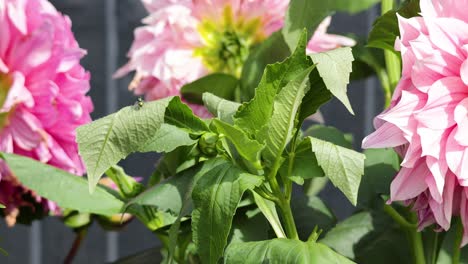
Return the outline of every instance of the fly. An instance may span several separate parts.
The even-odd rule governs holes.
[[[135,103],[134,105],[136,110],[138,110],[142,108],[144,104],[144,102],[142,98],[140,96]]]

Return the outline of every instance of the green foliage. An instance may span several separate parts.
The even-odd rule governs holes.
[[[291,54],[288,46],[285,41],[281,32],[275,32],[266,40],[251,51],[243,67],[240,83],[242,101],[247,101],[253,98],[256,92],[255,90],[261,79],[266,66],[283,60]]]
[[[359,187],[362,175],[364,174],[364,164],[365,156],[355,151],[335,145],[331,143],[313,137],[309,137],[312,147],[312,151],[314,152],[319,165],[333,184],[343,192],[353,205],[357,205],[357,199]]]
[[[285,162],[280,170],[281,175],[286,175],[289,173],[289,178],[295,182],[301,185],[304,183],[304,180],[325,176],[324,172],[318,164],[317,160],[312,150],[311,144],[309,138],[305,138],[297,145],[295,150],[294,157],[294,161],[290,171],[288,172],[289,164]]]
[[[274,102],[277,95],[286,85],[306,70],[313,65],[311,60],[306,56],[305,51],[307,43],[307,37],[304,32],[295,52],[288,58],[284,62],[272,64],[267,66],[259,84],[255,92],[255,96],[249,103],[244,103],[235,115],[235,124],[248,132],[249,136],[256,135],[259,130],[268,123],[272,115],[274,107]]]
[[[304,133],[305,138],[309,136],[323,140],[334,144],[342,147],[352,149],[352,140],[350,140],[351,134],[345,134],[337,129],[333,127],[326,126],[320,125],[311,125]]]
[[[192,113],[189,107],[181,103],[180,98],[176,97],[172,97],[148,103],[139,109],[132,107],[126,107],[113,114],[97,120],[89,124],[82,126],[77,129],[77,141],[79,146],[79,150],[88,171],[89,189],[93,191],[102,174],[109,168],[130,154],[136,152],[143,152],[154,151],[153,147],[157,151],[172,150],[176,147],[194,143],[187,136],[169,126],[164,126],[160,135],[158,132],[164,123],[170,125],[180,128],[187,132],[194,133],[201,133],[209,129],[207,125]]]
[[[364,155],[351,150],[350,137],[331,127],[315,126],[302,133],[303,121],[315,112],[334,95],[352,112],[345,88],[349,82],[353,56],[349,48],[306,56],[306,47],[308,42],[307,31],[301,28],[301,33],[285,30],[276,33],[253,50],[245,66],[240,80],[225,74],[212,74],[183,87],[182,92],[186,98],[196,103],[203,103],[215,118],[203,120],[193,114],[192,110],[177,97],[141,104],[138,108],[126,107],[116,113],[79,128],[77,139],[82,157],[89,172],[88,181],[73,176],[79,182],[80,192],[86,191],[86,185],[96,190],[93,195],[86,193],[85,198],[100,195],[97,199],[115,199],[119,205],[118,211],[112,206],[112,212],[122,212],[123,202],[111,195],[111,191],[96,185],[104,171],[117,185],[126,210],[140,220],[152,231],[159,236],[164,244],[164,263],[175,261],[179,263],[218,263],[224,255],[224,263],[353,263],[316,240],[336,224],[336,218],[326,205],[316,196],[318,187],[308,192],[311,196],[292,196],[293,182],[301,184],[319,177],[328,178],[355,204],[364,165]],[[115,165],[122,159],[135,152],[164,152],[146,189]],[[331,6],[336,9],[354,12],[374,2],[370,0],[359,4],[334,0],[321,15],[329,14]],[[317,2],[292,1],[290,10]],[[82,208],[61,196],[46,194],[55,199],[65,199],[73,210]],[[98,203],[94,201],[85,212],[96,212]],[[291,57],[289,47],[295,37],[298,42]],[[231,100],[239,100],[239,87],[242,99],[251,101],[240,104]],[[289,15],[290,22],[296,26],[300,25]],[[81,204],[82,197],[75,197],[75,203]],[[80,219],[69,217],[72,225]],[[310,10],[302,10],[301,16],[307,15]],[[264,241],[275,236],[280,239]],[[320,22],[320,16],[312,18]]]
[[[199,104],[203,104],[202,97],[204,93],[210,93],[227,100],[234,100],[236,88],[238,87],[238,79],[231,75],[226,74],[222,73],[215,73],[203,77],[191,83],[184,85],[181,89],[181,93],[184,99],[185,99],[189,102]]]
[[[241,105],[238,103],[232,102],[221,98],[209,93],[204,93],[203,98],[204,104],[211,113],[222,121],[230,124],[234,124],[233,118],[238,109]]]
[[[192,219],[193,239],[203,263],[217,263],[218,259],[223,255],[224,247],[226,246],[231,227],[234,214],[244,192],[254,188],[262,183],[262,178],[258,176],[252,175],[240,170],[230,163],[227,162],[214,168],[201,177],[194,188],[192,196],[194,205],[194,211],[192,214]]]
[[[306,28],[309,36],[312,36],[319,25],[325,18],[331,15],[336,11],[346,12],[354,14],[367,9],[380,1],[378,0],[361,0],[357,1],[341,0],[329,0],[325,1],[315,0],[291,0],[289,6],[286,16],[284,28],[283,28],[282,32],[287,43],[291,50],[295,50],[294,49],[303,29]]]
[[[164,122],[167,124],[173,125],[180,128],[185,130],[192,134],[197,133],[201,133],[200,134],[204,132],[209,131],[208,127],[204,121],[194,115],[190,107],[182,103],[180,97],[174,97],[169,103],[166,109],[164,117]]]
[[[340,48],[327,52],[323,53],[311,54],[311,57],[317,68],[319,73],[323,80],[328,90],[345,105],[349,112],[353,114],[354,113],[346,93],[349,82],[349,77],[352,70],[352,63],[354,59],[350,48]]]
[[[309,81],[308,76],[313,68],[311,67],[299,74],[284,87],[278,94],[273,104],[274,108],[272,116],[266,127],[267,130],[260,139],[264,139],[266,143],[266,147],[263,156],[267,162],[273,165],[280,159],[283,152],[287,145],[293,137],[297,129],[297,116],[302,100],[309,88]]]
[[[337,220],[334,214],[320,198],[312,196],[301,195],[293,198],[291,205],[293,213],[298,230],[299,236],[301,240],[306,241],[315,227],[319,227],[323,231],[322,235],[336,225]]]
[[[238,128],[218,120],[214,120],[213,122],[218,132],[226,137],[233,144],[240,155],[244,159],[252,164],[255,169],[260,170],[262,169],[260,158],[261,151],[263,150],[264,146],[256,141],[249,138],[243,131]]]
[[[100,186],[96,186],[95,192],[90,194],[88,188],[88,183],[85,179],[29,158],[13,154],[1,153],[2,159],[6,162],[13,173],[24,186],[35,191],[39,195],[55,202],[61,207],[66,208],[71,208],[83,212],[106,215],[114,215],[122,212],[124,202],[117,197],[116,194],[106,188]]]
[[[139,151],[144,153],[149,152],[166,152],[166,153],[174,151],[177,147],[184,146],[188,146],[192,145],[196,143],[196,141],[192,140],[187,132],[175,126],[169,124],[163,123],[160,127],[155,133],[153,137],[144,145],[140,147]]]
[[[410,0],[406,0],[397,10],[393,10],[388,12],[382,16],[377,19],[374,23],[373,27],[369,35],[368,46],[370,47],[379,48],[397,53],[394,48],[396,38],[400,36],[397,14],[403,17],[408,18],[418,16],[420,12],[419,5],[419,1]]]
[[[381,205],[381,195],[389,195],[390,191],[390,184],[400,167],[399,164],[400,163],[398,155],[391,149],[368,149],[364,153],[366,157],[365,164],[365,172],[359,190],[359,199],[358,206],[365,208],[375,208]]]
[[[147,103],[140,109],[136,110],[133,106],[126,107],[115,113],[78,128],[77,131],[77,140],[79,148],[79,152],[87,168],[89,185],[90,190],[93,191],[103,173],[109,168],[132,153],[140,151],[145,148],[147,144],[153,141],[153,137],[164,122],[164,115],[166,107],[174,98],[168,98],[158,101]]]
[[[329,246],[344,256],[354,259],[358,263],[368,264],[379,263],[387,264],[400,263],[411,263],[412,258],[409,245],[406,239],[405,233],[386,215],[381,211],[377,213],[361,212],[351,217],[340,223],[327,234],[320,242]]]
[[[355,263],[338,254],[323,244],[314,242],[303,242],[298,240],[280,239],[274,239],[266,241],[243,243],[235,243],[230,245],[227,250],[224,263],[239,263],[252,264],[256,263],[287,264],[308,264],[312,263],[329,264],[338,264]]]

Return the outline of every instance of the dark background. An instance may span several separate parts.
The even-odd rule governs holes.
[[[70,16],[73,22],[73,29],[81,47],[88,50],[88,54],[82,61],[84,67],[92,73],[92,86],[90,94],[95,106],[94,119],[113,112],[122,107],[132,104],[136,99],[126,88],[132,76],[117,80],[111,78],[112,73],[120,66],[126,63],[126,54],[133,39],[133,29],[140,25],[140,20],[147,15],[139,0],[52,0],[51,2],[63,13]],[[8,251],[9,257],[0,255],[0,263],[31,264],[47,264],[62,263],[74,238],[73,232],[68,229],[56,218],[50,218],[36,223],[31,226],[17,226],[13,228],[7,228],[4,222],[0,222],[0,247]],[[159,245],[158,240],[140,222],[134,221],[120,233],[106,232],[96,225],[92,226],[76,258],[74,263],[104,263]],[[322,109],[327,124],[353,134],[355,139],[355,146],[358,150],[363,136],[372,131],[372,118],[381,110],[382,96],[374,77],[367,80],[355,82],[349,87],[349,96],[355,111],[355,116],[350,115],[340,103],[334,100]],[[363,36],[367,34],[378,12],[378,7],[355,16],[340,14],[335,15],[329,31],[339,33],[352,33]],[[149,177],[153,169],[156,155],[133,155],[122,163],[130,175]],[[340,219],[348,215],[354,210],[345,197],[329,185],[320,195]]]

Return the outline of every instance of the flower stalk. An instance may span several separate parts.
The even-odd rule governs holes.
[[[399,56],[392,51],[386,50],[385,49],[384,53],[386,65],[388,76],[388,84],[383,85],[384,89],[385,99],[385,107],[389,107],[391,100],[391,96],[394,91],[396,86],[401,78],[401,64]],[[382,0],[381,11],[382,15],[392,10],[395,6],[395,0]]]

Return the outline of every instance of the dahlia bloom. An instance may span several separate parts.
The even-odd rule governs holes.
[[[212,72],[222,72],[240,76],[242,68],[252,46],[264,40],[274,32],[282,28],[289,0],[142,0],[150,15],[143,20],[144,26],[135,29],[135,40],[128,54],[130,61],[116,73],[114,77],[121,77],[132,71],[136,71],[135,77],[129,88],[139,95],[145,94],[148,101],[180,94],[179,91],[182,86]],[[342,46],[352,46],[356,43],[352,39],[325,33],[332,18],[328,18],[323,21],[312,38],[308,46],[308,52],[322,52]]]
[[[460,215],[465,229],[463,245],[468,244],[468,69],[468,15],[464,11],[468,5],[468,0],[420,0],[421,16],[408,19],[398,17],[401,36],[396,42],[396,49],[401,51],[403,66],[402,78],[395,91],[390,107],[374,119],[376,131],[364,140],[362,148],[372,148],[393,147],[403,159],[401,170],[391,184],[391,201],[404,201],[412,206],[419,216],[419,225],[420,229],[435,223],[438,229],[449,230],[452,215]]]
[[[61,14],[46,0],[1,0],[0,5],[0,146],[0,151],[27,156],[75,174],[80,175],[84,174],[84,167],[78,153],[74,130],[79,126],[90,121],[90,113],[93,109],[93,105],[89,97],[85,96],[89,88],[89,73],[85,71],[79,62],[86,52],[79,48],[71,30],[71,20]],[[36,195],[22,186],[4,163],[0,163],[0,203],[7,206],[5,212],[9,224],[14,224],[21,207],[41,204],[45,213],[58,211],[56,205]]]

